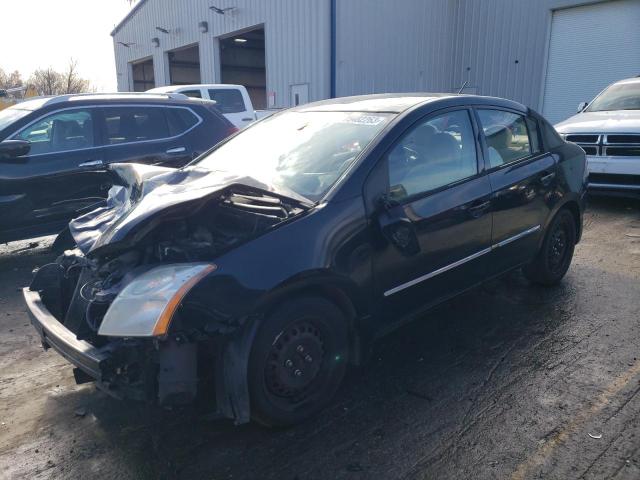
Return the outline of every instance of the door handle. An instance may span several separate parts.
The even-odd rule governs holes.
[[[167,154],[173,154],[182,153],[186,151],[186,148],[184,147],[174,147],[176,148],[171,148],[166,151]]]
[[[491,206],[491,202],[492,201],[488,200],[480,203],[474,204],[467,210],[472,217],[477,218],[483,215],[487,209]]]
[[[103,161],[101,160],[93,160],[95,161],[90,161],[81,163],[77,166],[82,167],[98,166],[103,164]]]
[[[251,121],[255,119],[248,117],[246,118],[242,118],[242,121]]]
[[[556,174],[555,172],[552,172],[545,175],[540,178],[540,182],[545,186],[548,186],[554,178],[555,178]]]

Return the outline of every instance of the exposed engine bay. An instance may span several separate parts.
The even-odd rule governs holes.
[[[55,262],[39,269],[29,289],[39,292],[43,303],[55,318],[80,339],[109,354],[109,360],[102,365],[103,375],[97,382],[99,387],[116,396],[149,401],[163,405],[191,403],[203,384],[213,385],[213,366],[218,350],[220,331],[207,325],[210,313],[201,305],[184,303],[174,316],[170,333],[159,338],[113,337],[98,333],[105,316],[120,293],[130,284],[158,266],[211,262],[224,253],[305,211],[298,203],[246,185],[232,184],[204,198],[167,208],[141,224],[135,231],[135,241],[121,242],[116,246],[84,252],[79,248],[66,250]],[[74,371],[78,383],[96,380],[77,367]],[[144,284],[150,297],[163,288],[162,282]]]

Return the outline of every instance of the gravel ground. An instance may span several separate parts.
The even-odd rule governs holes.
[[[530,287],[518,272],[488,284],[439,307],[424,318],[394,333],[380,344],[371,363],[349,375],[335,402],[316,419],[289,430],[269,431],[251,424],[239,427],[190,412],[161,412],[138,404],[114,401],[89,385],[75,386],[70,366],[54,351],[44,352],[28,321],[18,288],[28,284],[33,268],[53,259],[47,250],[51,237],[0,245],[0,478],[143,479],[151,478],[262,479],[404,479],[451,478],[640,479],[640,202],[593,199],[585,218],[585,233],[568,274],[561,286],[551,289]]]

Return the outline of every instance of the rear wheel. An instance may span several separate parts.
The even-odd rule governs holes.
[[[264,319],[255,338],[249,362],[249,383],[252,418],[263,425],[274,427],[296,424],[315,414],[329,402],[336,392],[345,374],[348,357],[348,331],[346,319],[340,310],[332,303],[321,298],[303,297],[288,302]]]
[[[542,285],[549,286],[555,285],[561,281],[570,266],[574,251],[576,240],[576,228],[573,216],[568,210],[562,208],[554,218],[549,226],[541,249],[535,259],[523,268],[523,273],[531,282]]]

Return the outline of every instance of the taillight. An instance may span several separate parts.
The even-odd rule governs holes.
[[[240,129],[237,127],[234,126],[227,129],[226,134],[225,136],[227,137],[239,131]]]

